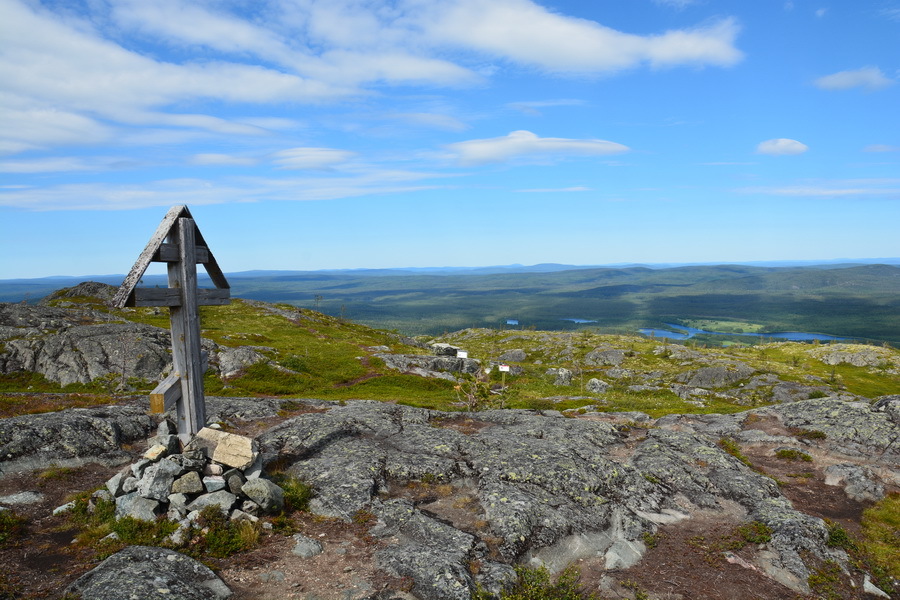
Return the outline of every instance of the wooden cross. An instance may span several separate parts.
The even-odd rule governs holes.
[[[111,301],[114,306],[120,308],[128,306],[168,306],[170,311],[171,333],[174,371],[154,389],[150,396],[152,412],[162,413],[176,407],[178,436],[185,442],[205,425],[206,420],[203,378],[206,367],[206,356],[201,349],[198,305],[222,305],[230,303],[230,287],[195,223],[187,206],[175,206],[170,209]],[[151,262],[166,262],[168,271],[168,288],[146,288],[136,287]],[[197,289],[197,262],[204,266],[216,289]]]

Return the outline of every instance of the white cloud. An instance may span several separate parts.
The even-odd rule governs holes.
[[[0,99],[0,153],[7,154],[62,145],[87,144],[95,144],[111,140],[114,136],[113,128],[102,124],[94,119],[72,112],[51,107],[19,108],[17,102],[8,97]]]
[[[900,152],[900,146],[893,146],[885,144],[875,144],[864,147],[863,151],[868,152],[874,152],[878,153],[883,152]]]
[[[878,90],[889,86],[896,82],[889,78],[884,75],[884,74],[878,67],[868,66],[858,69],[838,72],[833,74],[821,77],[814,82],[817,87],[828,90],[845,90],[859,87],[871,90]]]
[[[567,193],[580,192],[593,191],[591,188],[583,186],[572,186],[574,187],[560,188],[552,188],[530,189],[517,190],[518,192],[525,193]]]
[[[881,179],[858,179],[827,181],[821,181],[808,184],[801,184],[776,187],[755,187],[738,190],[740,192],[781,196],[804,197],[836,198],[847,197],[900,197],[900,179],[892,178],[883,178]]]
[[[624,33],[591,21],[553,13],[529,0],[494,0],[488,3],[478,0],[458,0],[440,4],[440,16],[430,24],[429,33],[444,43],[480,50],[511,61],[559,73],[604,73],[635,67],[643,63],[655,66],[671,66],[684,64],[730,66],[741,60],[743,54],[733,46],[739,29],[734,19],[723,19],[692,29],[672,30],[660,34],[646,36]]]
[[[111,160],[107,159],[99,159],[87,160],[76,157],[52,157],[28,160],[6,161],[0,162],[0,172],[7,173],[33,174],[38,173],[91,171],[103,170],[107,168]]]
[[[449,145],[450,151],[456,155],[461,164],[472,165],[502,162],[515,157],[527,155],[607,155],[627,152],[629,148],[621,144],[604,140],[594,139],[541,138],[529,131],[520,130],[512,132],[506,136],[495,138],[470,140]]]
[[[190,163],[195,165],[204,166],[253,166],[259,163],[259,160],[249,157],[242,157],[216,153],[202,153],[191,156]]]
[[[828,8],[820,8],[815,11],[815,13],[816,17],[821,18],[823,18],[827,13],[828,12]]]
[[[555,99],[557,100],[533,101],[525,101],[509,103],[507,107],[517,110],[530,116],[539,116],[543,113],[538,109],[565,106],[578,106],[585,105],[586,101],[575,99]]]
[[[896,21],[900,21],[900,7],[892,7],[890,8],[884,8],[880,13],[889,19]]]
[[[776,156],[783,155],[798,155],[808,151],[808,146],[796,140],[783,138],[777,138],[764,141],[757,146],[757,153]]]
[[[377,169],[339,177],[303,177],[282,179],[246,178],[216,181],[194,178],[187,178],[151,181],[134,184],[95,183],[89,184],[69,184],[36,188],[0,188],[0,206],[36,211],[63,210],[125,210],[155,207],[168,207],[180,204],[205,205],[269,201],[315,201],[383,194],[409,193],[437,187],[420,181],[440,176],[433,173]]]
[[[280,151],[274,154],[274,163],[281,169],[291,170],[310,169],[325,169],[343,163],[355,156],[354,152],[326,148],[300,147]]]
[[[435,113],[421,112],[413,113],[399,113],[388,115],[389,118],[405,122],[412,125],[455,132],[463,131],[469,129],[469,125],[462,121],[454,117],[447,115]]]
[[[685,8],[691,5],[697,4],[702,0],[654,0],[655,3],[660,5],[669,6],[680,10]]]

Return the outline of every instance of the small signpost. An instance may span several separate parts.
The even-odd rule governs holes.
[[[157,386],[150,395],[151,411],[161,413],[176,407],[178,435],[185,442],[205,425],[206,419],[203,378],[207,362],[200,345],[200,327],[198,307],[202,305],[222,305],[230,303],[230,287],[210,250],[207,246],[186,205],[171,207],[113,298],[112,304],[120,309],[129,306],[169,306],[174,369],[172,373]],[[165,262],[168,267],[168,288],[143,288],[137,286],[151,262]],[[197,284],[197,263],[204,266],[216,289],[198,289]]]
[[[499,364],[499,370],[501,373],[501,387],[505,389],[505,383],[506,373],[510,371],[510,366],[506,364]]]

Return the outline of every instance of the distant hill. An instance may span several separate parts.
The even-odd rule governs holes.
[[[697,320],[750,323],[756,332],[797,331],[900,343],[900,267],[892,264],[830,264],[780,266],[727,265],[700,265],[663,268],[645,265],[598,267],[545,264],[526,267],[517,265],[473,268],[375,269],[306,271],[253,271],[227,274],[234,296],[311,308],[380,328],[395,329],[406,334],[434,334],[470,327],[504,327],[508,319],[516,319],[522,327],[556,330],[590,327],[623,333],[670,323],[688,324]],[[34,300],[85,278],[52,278],[0,281],[0,301]],[[124,276],[106,275],[90,279],[119,286]],[[165,285],[165,276],[145,276],[144,285]]]

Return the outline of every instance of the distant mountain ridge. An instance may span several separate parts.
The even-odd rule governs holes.
[[[305,271],[252,271],[227,274],[233,296],[310,308],[383,329],[394,329],[409,335],[438,333],[473,327],[505,327],[508,320],[539,329],[575,329],[586,326],[630,334],[643,327],[658,328],[670,323],[689,325],[695,321],[725,322],[728,331],[805,332],[900,344],[900,259],[896,264],[826,264],[783,266],[760,266],[736,264],[665,267],[642,265],[594,267],[552,264],[462,268],[368,269]],[[34,301],[54,291],[80,283],[85,278],[46,278],[0,281],[0,302]],[[165,275],[146,275],[142,286],[167,286]],[[89,279],[118,286],[125,277],[118,275],[106,275]],[[210,285],[201,268],[199,283]]]

